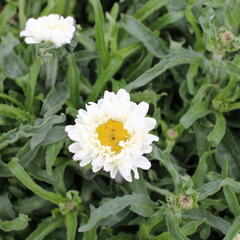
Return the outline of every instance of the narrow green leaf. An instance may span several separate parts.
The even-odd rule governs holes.
[[[93,87],[92,91],[88,99],[88,101],[95,101],[106,83],[110,80],[119,69],[121,66],[124,60],[127,58],[137,50],[138,50],[139,46],[138,44],[132,44],[114,53],[108,66],[100,75]]]
[[[228,232],[227,231],[226,235],[223,240],[233,240],[234,238],[235,237],[236,237],[238,233],[239,235],[240,223],[240,216],[238,216],[234,221]]]
[[[94,228],[88,231],[83,233],[83,240],[97,240],[96,228]]]
[[[218,179],[220,180],[215,180],[207,183],[203,185],[197,190],[199,193],[199,197],[200,201],[202,199],[208,198],[207,197],[212,195],[219,191],[221,188],[222,184],[222,180]]]
[[[68,62],[67,80],[68,84],[69,94],[69,99],[72,104],[77,108],[79,107],[80,99],[80,74],[75,58],[73,54],[69,54],[67,58]]]
[[[77,217],[78,213],[75,209],[74,211],[70,211],[65,217],[65,224],[67,231],[67,240],[75,240],[75,238],[77,230],[77,222],[78,224]]]
[[[146,2],[142,8],[138,10],[135,14],[135,18],[140,21],[142,21],[144,20],[154,12],[161,8],[162,7],[167,4],[167,0],[160,0],[162,1],[156,0],[150,0]]]
[[[145,197],[140,194],[135,194],[135,193],[131,195],[126,195],[122,197],[116,197],[116,198],[109,201],[96,209],[93,210],[91,214],[90,218],[87,224],[80,226],[79,231],[82,232],[88,231],[92,229],[94,227],[102,220],[112,215],[116,214],[125,208],[129,206],[144,207],[149,207],[151,208],[153,206],[151,201],[148,201],[148,205],[146,205],[146,201]]]
[[[179,20],[184,17],[184,13],[181,11],[174,11],[166,13],[164,15],[159,18],[154,22],[150,25],[150,27],[153,31],[160,30],[167,26],[168,25],[178,21]]]
[[[54,163],[56,160],[57,156],[59,153],[64,143],[62,140],[61,142],[59,142],[52,144],[51,145],[47,147],[46,152],[46,166],[47,172],[51,177],[52,173],[52,168],[54,164]]]
[[[174,238],[172,239],[185,240],[189,240],[189,238],[185,237],[179,227],[177,218],[173,213],[173,212],[168,209],[167,208],[165,215],[166,220],[167,224],[168,230],[170,233],[170,235]]]
[[[229,209],[234,215],[236,217],[240,215],[240,207],[236,194],[235,194],[230,186],[224,186],[223,189],[224,195],[229,207]]]
[[[28,225],[28,221],[30,220],[27,215],[23,214],[19,214],[19,217],[16,218],[12,220],[8,221],[4,221],[0,220],[0,229],[6,232],[15,231],[17,231],[25,229]]]
[[[51,88],[55,86],[56,81],[58,72],[58,60],[59,62],[58,56],[57,56],[54,54],[50,54],[44,57],[44,58],[46,70],[46,75],[45,84],[47,88]]]
[[[56,229],[57,229],[63,226],[64,222],[62,217],[48,217],[50,218],[45,218],[39,225],[38,223],[38,227],[28,236],[26,240],[44,240],[47,235],[52,232]]]
[[[19,40],[15,38],[13,34],[12,33],[8,33],[7,35],[3,37],[0,45],[0,53],[1,51],[0,59],[0,63],[2,64],[4,60],[4,58],[8,56],[13,50],[16,46],[20,44]]]
[[[208,107],[209,103],[207,101],[203,102],[197,103],[191,106],[188,111],[184,114],[180,120],[180,122],[183,126],[186,129],[190,127],[195,121],[211,113],[211,109],[210,111]]]
[[[16,14],[16,9],[17,11],[15,4],[13,2],[9,2],[9,3],[5,5],[4,9],[1,11],[0,18],[0,36],[2,33],[6,28],[5,28],[8,21]]]
[[[186,77],[187,82],[188,90],[191,95],[193,95],[195,91],[194,86],[195,86],[194,82],[194,78],[195,78],[198,72],[199,66],[198,64],[190,64]]]
[[[0,93],[0,98],[6,100],[7,100],[11,102],[20,108],[23,108],[23,104],[16,99],[10,95],[4,94],[5,93]]]
[[[205,178],[208,171],[208,166],[207,161],[208,157],[214,153],[215,153],[215,150],[211,150],[213,151],[206,151],[201,157],[198,164],[197,168],[194,173],[192,177],[192,180],[195,188],[196,188],[200,187],[203,183]]]
[[[13,218],[15,217],[15,213],[13,207],[13,206],[8,196],[8,193],[7,193],[0,195],[0,218],[2,219],[6,219]]]
[[[32,120],[32,116],[27,112],[17,107],[12,106],[7,104],[0,104],[0,116],[1,116],[13,119],[18,119],[30,121]]]
[[[215,216],[209,212],[203,209],[192,209],[181,213],[181,214],[184,219],[201,220],[202,220],[210,226],[219,230],[224,234],[226,234],[228,231],[231,225],[229,222],[219,217]]]
[[[218,145],[220,141],[221,141],[225,134],[226,128],[226,121],[222,113],[216,112],[215,111],[216,122],[213,129],[210,133],[207,138],[207,140],[215,146],[216,145]]]
[[[30,68],[29,77],[29,78],[27,82],[27,90],[25,93],[25,97],[26,97],[25,101],[26,107],[29,112],[33,112],[33,106],[35,93],[35,89],[37,81],[38,76],[40,71],[41,63],[40,59],[38,58],[37,57]]]
[[[125,88],[126,89],[130,91],[131,90],[144,86],[163,73],[169,69],[179,65],[191,63],[195,63],[200,64],[204,59],[200,54],[191,50],[182,49],[180,50],[174,51],[170,53],[170,54],[163,57],[160,62],[151,68],[140,76],[135,80],[127,85]]]
[[[138,21],[134,18],[130,16],[126,15],[124,15],[121,23],[122,27],[130,34],[135,37],[140,41],[143,43],[143,44],[151,54],[159,58],[161,58],[166,54],[166,50],[165,43],[148,28],[140,22]]]
[[[153,144],[153,149],[151,154],[153,158],[159,160],[162,165],[166,168],[172,177],[172,179],[173,179],[176,191],[178,192],[179,189],[181,189],[182,183],[181,175],[178,172],[175,165],[174,164],[171,160],[169,156],[164,153],[158,148],[154,145]]]
[[[198,220],[194,221],[191,221],[185,224],[181,229],[181,230],[185,236],[187,236],[191,235],[196,232],[198,227],[203,223],[203,220]]]
[[[65,198],[62,197],[58,194],[44,190],[41,186],[37,185],[27,173],[15,159],[8,163],[9,169],[16,178],[25,186],[33,192],[43,198],[55,204],[58,204],[65,201]]]
[[[105,69],[107,67],[109,62],[109,58],[106,44],[104,34],[104,17],[103,10],[101,4],[102,3],[98,0],[89,0],[92,6],[94,11],[95,21],[96,39],[96,45],[99,56],[101,60],[102,65]]]
[[[65,102],[67,101],[69,93],[68,94],[67,88],[65,83],[61,82],[62,83],[59,83],[53,88],[51,90],[48,94],[44,100],[41,110],[41,115],[44,115],[44,117],[47,117],[57,113],[59,111],[60,111]]]

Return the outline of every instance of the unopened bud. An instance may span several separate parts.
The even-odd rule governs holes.
[[[179,195],[178,200],[178,204],[181,209],[191,209],[193,206],[193,200],[192,196],[187,195],[185,194],[181,194],[183,195]]]
[[[167,135],[170,139],[174,139],[173,140],[177,138],[179,134],[178,133],[176,130],[172,129],[168,129],[167,131]]]

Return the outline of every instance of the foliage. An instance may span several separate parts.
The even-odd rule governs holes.
[[[87,0],[80,1],[72,0],[9,0],[1,2],[0,23],[0,224],[0,240],[66,240],[82,239],[87,240],[153,240],[216,239],[233,240],[239,232],[240,196],[239,158],[240,133],[239,129],[240,105],[240,51],[239,22],[240,3],[236,0],[133,0],[129,1]],[[94,175],[89,166],[82,168],[74,161],[67,148],[70,143],[63,128],[73,122],[79,108],[84,108],[87,101],[95,101],[101,97],[104,90],[116,91],[124,87],[136,102],[147,101],[150,105],[150,115],[156,118],[158,125],[154,132],[161,139],[153,146],[153,152],[148,155],[153,167],[148,171],[141,172],[139,180],[128,183],[120,179],[113,180],[102,171]],[[50,14],[57,13],[64,16],[73,15],[79,25],[72,44],[56,50],[51,44],[26,45],[19,35],[28,18]]]

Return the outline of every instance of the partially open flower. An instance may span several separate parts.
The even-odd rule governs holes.
[[[155,127],[156,123],[155,119],[146,117],[149,105],[145,102],[137,104],[131,101],[128,93],[124,90],[120,89],[117,94],[111,92],[105,91],[103,98],[96,103],[90,103],[86,106],[86,110],[79,109],[75,125],[66,126],[66,131],[71,140],[77,141],[69,146],[69,151],[74,153],[73,160],[80,161],[80,166],[84,166],[91,163],[93,167],[93,171],[96,172],[103,168],[105,171],[110,172],[111,177],[115,178],[118,172],[128,181],[132,181],[131,169],[138,180],[139,176],[137,168],[148,169],[151,167],[151,163],[143,154],[152,152],[151,142],[159,140],[156,136],[148,133]]]
[[[56,48],[60,47],[65,44],[70,44],[76,29],[74,22],[74,18],[70,17],[65,18],[56,14],[51,14],[48,16],[43,16],[36,19],[32,18],[28,19],[27,23],[26,24],[25,30],[20,33],[20,36],[25,37],[25,42],[28,44],[37,44],[43,42],[50,42],[54,44]]]

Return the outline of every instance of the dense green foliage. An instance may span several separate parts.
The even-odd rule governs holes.
[[[240,229],[240,146],[240,84],[240,50],[239,25],[240,2],[236,0],[92,0],[10,0],[1,2],[0,23],[0,234],[0,240],[79,240],[186,240],[215,239],[233,240]],[[131,93],[131,99],[136,102],[147,101],[150,105],[149,115],[157,119],[158,125],[154,132],[161,140],[154,145],[153,152],[147,156],[153,162],[150,171],[142,171],[140,179],[129,183],[120,179],[112,180],[103,170],[94,175],[90,166],[82,168],[72,160],[72,154],[67,150],[70,142],[63,129],[67,125],[73,123],[78,109],[85,107],[85,103],[99,99],[105,89],[116,92],[119,88],[124,88]],[[64,16],[73,15],[79,25],[72,44],[59,49],[52,48],[51,44],[28,45],[18,36],[28,18],[51,14],[56,13]]]

